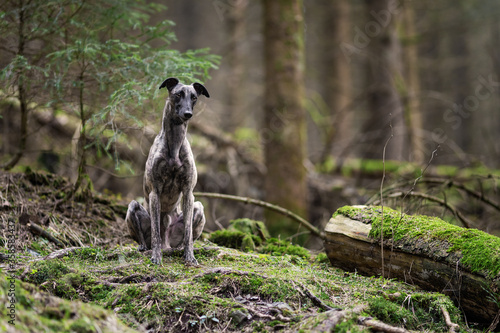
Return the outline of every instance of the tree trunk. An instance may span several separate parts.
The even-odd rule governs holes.
[[[410,160],[415,163],[422,164],[426,155],[422,133],[423,126],[422,113],[420,105],[420,83],[419,76],[417,38],[414,23],[414,16],[413,3],[407,2],[403,6],[403,19],[404,33],[407,40],[404,50],[404,55],[405,79],[406,83],[405,88],[405,116],[410,144]]]
[[[276,204],[291,210],[301,216],[306,216],[307,205],[306,200],[307,191],[306,182],[306,172],[303,163],[305,157],[306,125],[305,121],[303,72],[304,68],[304,26],[301,0],[263,0],[264,31],[265,78],[264,117],[261,132],[264,148],[265,163],[267,170],[265,182],[266,201]],[[286,219],[273,213],[266,213],[266,220],[271,233],[292,234],[297,232],[297,228]]]
[[[362,33],[369,42],[368,46],[367,73],[367,92],[369,117],[363,128],[366,144],[361,154],[364,158],[382,159],[384,145],[390,136],[394,135],[386,150],[386,159],[402,160],[406,133],[404,121],[402,102],[396,87],[396,81],[401,79],[402,70],[401,55],[401,46],[396,33],[396,21],[401,8],[394,8],[394,2],[390,0],[366,0],[368,17]]]
[[[346,148],[345,143],[349,141],[348,139],[352,130],[352,113],[348,106],[351,101],[351,73],[348,60],[344,55],[339,45],[343,42],[349,42],[350,30],[350,5],[348,0],[338,0],[334,1],[328,0],[325,3],[325,12],[323,26],[324,36],[325,36],[323,53],[324,57],[323,63],[325,64],[323,75],[324,89],[323,95],[330,111],[330,117],[331,125],[327,132],[325,148],[321,157],[322,163],[332,154],[338,154]]]
[[[16,75],[17,79],[18,93],[17,97],[20,103],[21,122],[20,123],[20,140],[18,150],[12,158],[1,167],[5,170],[10,170],[17,164],[24,154],[26,148],[27,138],[28,110],[28,100],[26,92],[26,85],[25,68],[19,68]],[[19,1],[19,13],[18,18],[19,22],[18,29],[18,43],[17,56],[24,57],[25,53],[26,35],[25,37],[26,10],[24,6],[24,1]]]
[[[228,59],[229,68],[227,98],[226,117],[224,117],[224,127],[228,132],[232,132],[237,128],[243,125],[244,113],[242,109],[243,103],[243,93],[242,84],[245,72],[244,59],[244,54],[242,48],[246,33],[245,28],[245,13],[248,2],[247,0],[234,1],[234,5],[230,7],[230,11],[226,21],[226,28],[229,35],[227,61]]]

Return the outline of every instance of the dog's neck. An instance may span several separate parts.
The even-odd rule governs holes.
[[[180,167],[182,163],[181,164],[179,153],[185,139],[187,131],[187,122],[181,121],[174,113],[174,108],[173,104],[169,101],[167,101],[163,113],[162,125],[162,129],[160,135],[164,143],[168,150],[168,161],[169,165],[174,166]]]

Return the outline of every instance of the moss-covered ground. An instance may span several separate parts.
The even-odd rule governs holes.
[[[287,332],[331,331],[336,314],[341,314],[335,326],[335,332],[369,331],[359,320],[371,317],[391,325],[417,331],[448,331],[441,308],[445,308],[463,331],[474,331],[463,323],[461,314],[448,297],[438,293],[425,292],[413,286],[387,279],[361,276],[332,267],[323,253],[317,254],[282,240],[270,239],[260,228],[234,229],[246,235],[234,244],[235,249],[220,246],[208,240],[195,242],[195,255],[200,263],[200,267],[186,267],[182,260],[182,251],[177,250],[164,253],[162,266],[152,265],[149,252],[140,253],[133,242],[125,236],[127,232],[123,221],[124,207],[109,197],[95,197],[86,202],[62,202],[67,184],[62,180],[43,175],[0,174],[2,193],[7,193],[2,202],[0,265],[0,297],[3,304],[8,304],[10,283],[6,274],[15,275],[16,325],[10,325],[6,306],[0,309],[0,330],[10,332],[239,332],[265,332],[279,330]],[[17,262],[14,270],[9,270],[5,257],[9,250],[6,233],[8,221],[14,221],[18,237],[16,251]],[[27,222],[36,223],[65,244],[59,246],[28,231]],[[43,257],[56,249],[72,247],[65,254],[52,259]],[[243,246],[243,238],[250,234],[254,247]]]
[[[399,282],[377,278],[369,278],[335,269],[329,263],[319,262],[325,257],[312,255],[307,261],[301,255],[248,253],[198,242],[195,254],[201,263],[201,267],[185,267],[180,250],[165,254],[162,267],[151,264],[149,256],[137,252],[134,247],[126,246],[108,250],[90,247],[76,250],[61,258],[35,261],[23,264],[16,273],[33,295],[40,294],[49,295],[62,304],[51,306],[60,312],[61,327],[72,327],[74,319],[80,321],[96,318],[96,326],[104,328],[97,319],[107,317],[114,318],[113,312],[130,328],[141,331],[269,331],[278,327],[287,331],[308,331],[323,322],[322,315],[328,307],[348,312],[357,306],[364,305],[363,311],[354,315],[342,325],[358,329],[356,318],[370,316],[390,324],[414,330],[445,331],[446,327],[440,308],[444,306],[450,313],[454,322],[461,322],[459,311],[446,296],[435,293],[427,293]],[[36,296],[29,296],[21,289],[21,299],[30,299],[18,302],[22,307],[22,313],[32,312],[32,316],[45,316],[47,311],[36,304]],[[77,305],[74,315],[66,314],[64,306]],[[87,306],[100,315],[81,313],[82,306]],[[19,320],[25,327],[30,328],[30,321]],[[91,327],[88,332],[99,332]]]

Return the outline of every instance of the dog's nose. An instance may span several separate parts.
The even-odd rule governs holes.
[[[184,113],[184,117],[187,119],[190,119],[193,115],[193,113],[189,111],[188,111]]]

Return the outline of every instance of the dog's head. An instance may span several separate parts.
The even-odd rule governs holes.
[[[166,87],[169,92],[169,101],[172,106],[176,116],[180,118],[184,122],[190,119],[193,115],[193,109],[199,96],[203,95],[209,98],[210,96],[206,88],[201,83],[194,83],[190,85],[185,85],[179,82],[179,80],[175,78],[168,78],[160,85],[159,89]]]

